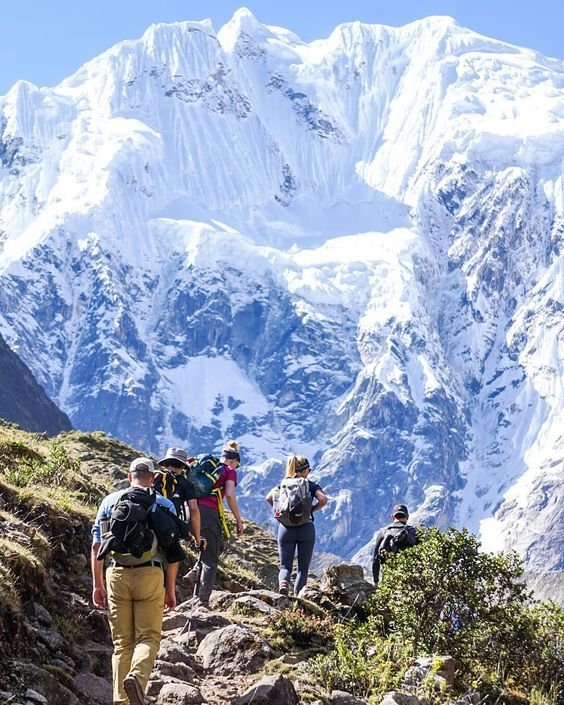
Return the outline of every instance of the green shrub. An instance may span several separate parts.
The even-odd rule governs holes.
[[[300,648],[307,648],[318,645],[325,645],[333,639],[333,623],[330,617],[321,617],[309,614],[304,609],[293,607],[277,614],[269,619],[269,628],[280,641],[287,644],[291,641]]]
[[[375,696],[400,687],[402,677],[411,660],[412,653],[411,646],[405,643],[396,635],[385,636],[383,618],[379,615],[370,615],[364,623],[359,624],[356,620],[337,625],[334,630],[334,647],[328,654],[315,656],[308,664],[308,669],[327,690],[337,689],[347,691],[360,698]]]
[[[4,473],[7,480],[18,487],[26,487],[33,484],[52,486],[58,486],[71,479],[73,474],[78,473],[80,466],[79,461],[70,458],[65,448],[58,441],[53,441],[47,458],[32,457],[22,456],[18,462],[5,469]]]
[[[414,651],[428,653],[447,653],[459,659],[478,659],[497,668],[500,658],[507,658],[525,625],[521,624],[521,612],[528,599],[526,588],[519,580],[523,572],[520,559],[515,553],[498,555],[480,552],[479,540],[467,531],[451,529],[444,533],[434,528],[420,531],[420,544],[393,557],[384,565],[383,578],[374,599],[374,607],[388,610],[392,627],[413,645]]]
[[[325,657],[318,657],[313,665],[318,676],[333,687],[343,688],[361,696],[375,698],[399,684],[409,664],[408,655],[451,655],[461,662],[458,693],[469,687],[479,687],[482,695],[526,700],[535,687],[552,694],[561,705],[564,676],[564,611],[557,604],[533,602],[521,580],[523,564],[515,553],[497,555],[481,552],[479,540],[467,531],[449,530],[443,533],[434,528],[419,530],[419,545],[391,557],[383,567],[383,579],[368,605],[368,620],[363,624],[344,627],[336,634],[334,650]],[[431,698],[423,682],[417,694]]]

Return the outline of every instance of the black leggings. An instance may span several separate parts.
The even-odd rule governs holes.
[[[279,523],[278,534],[278,542],[280,562],[279,581],[279,586],[288,585],[292,571],[294,558],[297,549],[297,572],[294,590],[295,596],[306,584],[315,541],[315,529],[313,521],[291,528]]]

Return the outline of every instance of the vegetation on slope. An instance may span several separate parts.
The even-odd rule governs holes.
[[[521,580],[523,570],[520,559],[513,553],[496,555],[480,552],[478,539],[468,532],[451,529],[444,533],[434,529],[421,529],[417,546],[393,556],[386,562],[381,583],[367,607],[365,614],[335,628],[333,650],[311,662],[311,671],[330,688],[341,688],[377,703],[385,691],[404,688],[411,682],[412,690],[432,702],[445,702],[444,682],[435,677],[441,666],[440,657],[424,682],[417,683],[412,668],[415,657],[449,655],[457,660],[455,689],[451,696],[476,690],[489,702],[564,702],[564,610],[555,603],[533,601]]]
[[[314,601],[303,599],[271,619],[264,634],[275,648],[297,654],[309,661],[308,673],[302,668],[300,678],[310,677],[312,694],[321,688],[347,690],[371,703],[379,703],[383,693],[393,689],[414,693],[432,705],[478,692],[484,702],[553,705],[564,703],[564,611],[554,603],[533,602],[522,581],[522,564],[515,554],[495,555],[480,552],[478,540],[466,531],[423,529],[417,546],[392,557],[384,567],[382,583],[368,602],[359,607],[333,610],[331,600],[320,592]],[[45,607],[54,618],[53,630],[64,636],[66,653],[79,663],[89,643],[109,644],[108,627],[102,615],[91,608],[89,567],[90,529],[100,498],[124,482],[129,462],[138,455],[133,448],[98,433],[68,432],[51,439],[0,422],[0,639],[11,647],[0,652],[0,674],[6,686],[14,679],[13,659],[26,658],[53,670],[63,681],[66,676],[42,661],[42,649],[36,626],[25,617]],[[274,538],[249,521],[244,541],[233,543],[221,564],[218,579],[220,587],[237,592],[276,584],[276,548]],[[449,686],[441,676],[446,655],[456,659],[456,678]],[[98,648],[89,651],[91,671],[107,678],[109,663],[96,662]],[[422,677],[418,676],[416,659],[426,655],[432,658],[432,668]]]

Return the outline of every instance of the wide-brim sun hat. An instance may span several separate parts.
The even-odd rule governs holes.
[[[162,459],[158,461],[158,465],[162,466],[166,464],[167,461],[174,460],[181,463],[187,467],[188,465],[188,457],[186,451],[180,448],[172,447],[167,450],[165,455]]]

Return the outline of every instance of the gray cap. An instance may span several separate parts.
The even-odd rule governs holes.
[[[170,460],[174,460],[180,462],[185,466],[188,466],[188,459],[187,454],[182,448],[172,447],[167,450],[165,455],[162,459],[158,461],[158,464],[162,466],[167,464],[165,463]]]
[[[155,470],[153,461],[145,457],[141,457],[132,461],[130,465],[129,471],[130,473],[139,472],[144,472],[150,474],[154,474]]]

